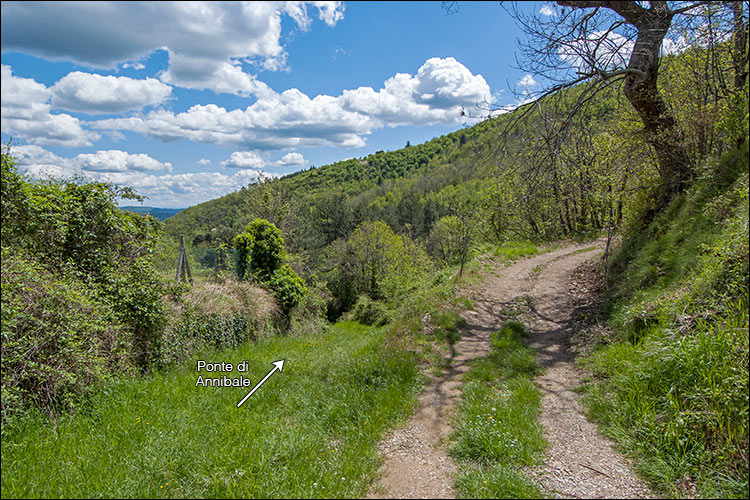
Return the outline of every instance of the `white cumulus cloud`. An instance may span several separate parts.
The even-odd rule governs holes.
[[[92,125],[103,130],[130,130],[165,142],[186,139],[196,142],[239,146],[245,150],[290,149],[325,146],[360,147],[364,145],[366,136],[382,127],[403,125],[452,124],[462,122],[462,108],[471,108],[491,98],[490,89],[482,75],[474,75],[461,63],[450,57],[445,59],[431,58],[422,65],[414,76],[404,73],[399,73],[388,79],[380,90],[364,87],[343,91],[340,96],[319,95],[312,98],[295,88],[280,93],[270,92],[245,109],[228,110],[214,104],[196,105],[181,113],[160,109],[151,111],[145,115],[99,120]]]
[[[252,152],[241,151],[239,152],[233,152],[227,160],[220,162],[222,166],[230,168],[243,169],[254,169],[259,170],[264,168],[273,167],[298,166],[306,164],[304,157],[301,153],[295,152],[287,153],[280,159],[276,161],[268,161],[259,155]]]
[[[304,156],[300,153],[292,152],[285,155],[279,160],[273,163],[276,166],[300,166],[305,164]]]
[[[527,74],[519,80],[518,85],[525,87],[531,87],[536,85],[537,83],[536,81],[531,74]]]
[[[132,154],[119,150],[105,150],[90,154],[80,154],[71,160],[76,165],[87,171],[102,172],[156,171],[166,171],[168,172],[172,170],[172,164],[168,162],[163,163],[145,154]]]
[[[2,132],[17,138],[25,139],[34,144],[72,147],[89,146],[100,137],[99,134],[83,129],[78,119],[66,114],[51,114],[51,106],[48,102],[50,98],[50,91],[42,84],[28,78],[24,78],[13,75],[10,66],[1,65],[0,98],[1,105],[0,116],[0,128]]]
[[[158,171],[170,172],[173,168],[171,163],[167,162],[163,163],[145,154],[140,153],[134,154],[118,150],[101,150],[94,153],[80,154],[71,158],[61,157],[37,145],[23,145],[12,147],[11,154],[18,159],[19,163],[27,173],[39,176],[45,174],[57,177],[66,177],[74,174],[114,172],[135,172]]]
[[[117,152],[100,151],[92,155],[81,155],[71,158],[61,157],[39,146],[33,145],[13,146],[11,154],[18,159],[21,172],[36,178],[67,178],[74,174],[82,175],[88,179],[112,183],[133,188],[140,194],[148,197],[148,203],[155,206],[172,207],[185,207],[216,198],[237,190],[263,177],[269,178],[278,177],[274,174],[250,169],[239,170],[229,175],[219,172],[205,172],[178,174],[168,173],[160,174],[149,169],[159,162],[145,155],[129,154],[125,157]],[[124,163],[127,167],[131,165],[134,169],[118,171],[116,166]],[[111,155],[113,163],[104,165]],[[170,164],[162,163],[165,167]]]
[[[251,152],[233,152],[228,160],[220,162],[222,166],[231,168],[246,169],[250,168],[259,169],[263,168],[267,163],[259,156]]]
[[[153,78],[137,79],[126,77],[104,76],[76,71],[68,74],[58,81],[50,89],[52,97],[52,105],[57,108],[90,114],[117,113],[141,109],[146,106],[152,106],[162,103],[171,96],[171,87]]]
[[[543,15],[546,16],[554,16],[555,12],[551,5],[547,5],[549,4],[546,4],[542,5],[539,12]]]
[[[254,83],[252,75],[242,76],[241,63],[251,63],[270,70],[283,69],[286,64],[286,53],[281,43],[283,15],[289,15],[300,29],[307,30],[312,22],[308,10],[317,11],[319,18],[331,27],[343,18],[344,7],[342,2],[27,2],[3,2],[1,38],[3,50],[19,50],[55,61],[66,60],[93,67],[113,69],[120,64],[142,60],[157,50],[164,49],[169,53],[170,67],[161,75],[165,82],[182,87],[245,94],[264,88]],[[196,66],[203,66],[203,73],[195,71]]]

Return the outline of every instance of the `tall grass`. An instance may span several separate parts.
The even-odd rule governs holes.
[[[748,433],[748,312],[746,303],[737,303],[735,310],[711,321],[699,321],[691,335],[685,336],[663,329],[654,328],[638,345],[624,343],[596,352],[589,361],[595,375],[604,378],[601,382],[588,388],[586,400],[591,416],[603,425],[606,432],[617,439],[637,458],[641,472],[661,489],[676,495],[683,495],[687,492],[679,489],[688,481],[699,486],[701,494],[708,497],[747,497]]]
[[[491,351],[487,357],[474,361],[470,370],[464,377],[463,397],[455,427],[451,452],[462,468],[455,483],[462,498],[540,498],[542,492],[520,472],[520,467],[537,463],[546,445],[538,419],[541,392],[533,384],[533,378],[541,369],[535,360],[533,350],[523,340],[527,330],[523,324],[516,322],[507,322],[491,336]]]
[[[39,416],[2,440],[2,497],[282,497],[327,498],[363,496],[378,467],[376,445],[383,432],[408,414],[415,404],[421,379],[413,356],[393,343],[384,349],[385,331],[344,322],[317,336],[268,338],[231,350],[211,353],[206,361],[249,362],[248,376],[255,383],[272,368],[271,362],[286,359],[283,372],[274,374],[239,410],[236,405],[248,388],[196,387],[195,359],[167,372],[113,384],[103,391],[86,414],[64,416],[54,423]]]
[[[647,226],[628,238],[615,256],[608,307],[618,340],[593,353],[584,363],[592,370],[596,381],[587,387],[585,399],[591,416],[635,458],[638,469],[657,487],[679,497],[698,491],[701,496],[748,498],[748,484],[748,163],[746,141],[743,154],[730,154],[705,174],[692,190],[679,198]]]

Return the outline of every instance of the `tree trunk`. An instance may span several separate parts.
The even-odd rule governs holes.
[[[729,2],[733,10],[734,26],[733,32],[734,40],[733,63],[735,75],[734,80],[735,90],[740,90],[744,87],[748,74],[747,68],[748,62],[748,51],[747,47],[748,35],[748,23],[744,20],[743,6],[743,2]]]
[[[634,24],[639,31],[627,69],[638,71],[628,75],[625,80],[624,94],[639,114],[645,128],[647,140],[654,149],[658,160],[663,189],[668,199],[685,189],[691,173],[689,158],[682,142],[682,137],[675,119],[669,111],[657,89],[657,81],[660,49],[671,23],[673,14],[668,8],[665,2],[651,2],[652,8],[643,9]]]

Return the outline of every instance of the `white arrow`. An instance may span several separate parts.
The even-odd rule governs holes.
[[[239,407],[255,392],[259,389],[264,382],[278,369],[279,372],[283,371],[284,360],[280,360],[272,363],[274,367],[251,391],[236,405]]]

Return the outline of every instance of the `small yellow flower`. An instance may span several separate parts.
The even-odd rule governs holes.
[[[485,481],[483,481],[484,484],[488,484],[487,483],[486,479]]]

